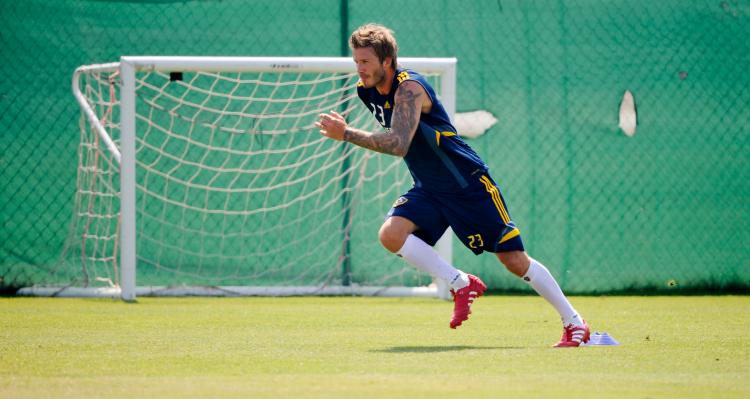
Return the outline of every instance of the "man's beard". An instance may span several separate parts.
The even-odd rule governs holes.
[[[373,74],[371,79],[373,83],[367,87],[370,88],[375,87],[385,81],[385,69],[380,69]]]

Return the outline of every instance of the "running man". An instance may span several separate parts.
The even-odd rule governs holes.
[[[325,137],[348,142],[367,149],[404,158],[415,185],[395,202],[379,232],[379,239],[386,249],[402,257],[413,266],[447,282],[451,288],[454,304],[450,327],[455,329],[470,317],[472,302],[484,293],[486,286],[478,277],[459,270],[441,258],[432,247],[449,226],[465,246],[477,255],[491,251],[509,271],[525,281],[557,310],[563,322],[562,338],[554,347],[577,347],[589,339],[590,329],[567,299],[546,267],[526,254],[519,230],[511,218],[504,200],[485,163],[458,135],[447,113],[430,84],[417,72],[399,67],[397,60],[398,46],[392,31],[382,25],[368,24],[357,28],[350,37],[350,45],[360,80],[356,88],[359,98],[383,127],[385,132],[367,132],[349,126],[343,116],[333,111],[321,115],[316,125]]]

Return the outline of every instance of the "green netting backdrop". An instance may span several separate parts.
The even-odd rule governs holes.
[[[363,22],[380,22],[396,30],[401,56],[458,57],[457,111],[488,110],[500,120],[485,135],[469,141],[490,166],[524,238],[529,253],[547,265],[568,293],[603,293],[626,290],[748,289],[750,280],[750,1],[549,1],[373,1],[369,0],[289,1],[45,1],[0,1],[0,212],[0,286],[17,287],[45,281],[57,264],[69,231],[74,204],[80,112],[70,90],[72,71],[79,65],[116,61],[123,55],[341,56],[348,33]],[[505,271],[491,254],[477,257],[455,243],[453,260],[463,269],[481,275],[493,289],[525,289],[525,285]],[[634,93],[639,119],[635,137],[627,137],[618,129],[618,107],[625,89]]]

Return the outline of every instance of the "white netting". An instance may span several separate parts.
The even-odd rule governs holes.
[[[411,179],[401,160],[323,138],[313,124],[321,112],[334,110],[346,116],[350,124],[370,130],[381,129],[355,95],[356,74],[279,72],[269,73],[217,73],[199,72],[169,73],[153,71],[136,75],[137,259],[138,285],[326,286],[351,283],[363,285],[426,285],[431,281],[380,247],[376,233],[390,204],[411,185]],[[119,166],[94,129],[82,115],[76,218],[58,278],[73,285],[95,286],[97,281],[118,281]],[[119,145],[119,110],[120,84],[118,74],[92,71],[82,74],[80,89],[115,143]]]

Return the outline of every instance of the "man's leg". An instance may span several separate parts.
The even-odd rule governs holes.
[[[426,272],[432,276],[446,281],[452,289],[456,290],[466,287],[469,283],[468,275],[457,269],[441,258],[437,252],[430,246],[411,233],[417,230],[417,226],[408,219],[400,216],[392,216],[387,219],[381,227],[379,237],[382,245],[390,251],[402,257],[415,267]]]
[[[570,303],[563,293],[555,279],[544,265],[530,257],[523,251],[498,252],[496,255],[509,271],[525,280],[533,289],[556,309],[562,320],[564,328],[563,337],[557,346],[577,346],[582,342],[587,342],[589,333],[584,321]]]
[[[443,279],[451,286],[451,290],[454,295],[454,310],[450,325],[451,329],[461,325],[469,316],[471,306],[476,297],[481,296],[486,289],[484,283],[476,277],[457,269],[441,258],[433,248],[412,233],[417,230],[417,226],[407,218],[396,216],[390,216],[382,226],[379,233],[380,241],[386,249],[402,257],[415,267],[428,273],[434,277]]]

